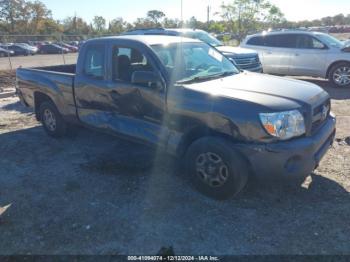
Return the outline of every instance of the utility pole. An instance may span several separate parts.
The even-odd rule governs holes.
[[[207,22],[208,26],[210,22],[210,16],[211,8],[209,4],[207,7]]]
[[[181,23],[183,27],[183,0],[181,0]]]

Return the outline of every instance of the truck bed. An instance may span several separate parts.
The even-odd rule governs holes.
[[[16,73],[17,85],[17,91],[22,101],[25,105],[34,109],[38,110],[35,105],[36,96],[42,94],[48,96],[53,101],[64,118],[72,118],[76,117],[76,112],[74,96],[74,87],[75,71],[76,65],[61,65],[57,66],[54,66],[31,68],[26,69],[22,68],[17,69]]]
[[[35,69],[43,71],[47,71],[61,73],[75,74],[76,70],[76,64],[72,64],[68,65],[61,65],[55,66],[37,67],[32,69]]]

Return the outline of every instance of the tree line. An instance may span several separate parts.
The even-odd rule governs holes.
[[[119,34],[126,31],[134,29],[159,27],[176,28],[185,27],[201,29],[212,32],[219,33],[227,32],[235,35],[237,39],[242,39],[246,34],[271,28],[291,28],[342,25],[350,25],[350,14],[346,16],[342,14],[331,17],[325,17],[321,19],[310,21],[291,22],[286,20],[282,11],[276,6],[272,4],[267,0],[232,0],[230,3],[221,5],[220,11],[215,14],[219,21],[212,20],[207,22],[202,22],[193,17],[187,21],[183,21],[166,17],[166,14],[159,10],[151,10],[146,13],[144,17],[137,18],[134,22],[125,21],[122,17],[117,17],[109,22],[102,16],[95,16],[91,22],[85,21],[82,17],[76,16],[71,16],[61,20],[54,20],[52,13],[43,2],[36,0],[0,0],[0,34],[23,35],[53,35],[57,34],[76,35],[108,35]]]

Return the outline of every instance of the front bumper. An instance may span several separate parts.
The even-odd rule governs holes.
[[[251,164],[253,171],[257,177],[286,177],[284,178],[306,176],[316,169],[323,157],[334,142],[336,130],[336,118],[330,115],[318,132],[310,137],[299,138],[288,141],[262,145],[239,145],[238,148],[247,158]]]

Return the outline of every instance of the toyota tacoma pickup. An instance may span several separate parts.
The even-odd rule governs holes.
[[[254,175],[261,178],[296,178],[305,177],[316,168],[334,140],[336,121],[331,111],[330,97],[322,88],[310,83],[238,70],[233,63],[214,48],[203,42],[193,39],[168,36],[137,36],[112,37],[90,40],[83,45],[76,65],[67,65],[17,70],[17,92],[23,104],[34,109],[37,119],[41,122],[48,135],[55,137],[62,137],[70,124],[79,124],[152,146],[176,156],[184,161],[188,175],[196,188],[201,192],[216,199],[224,199],[234,196],[242,190],[250,177]]]

